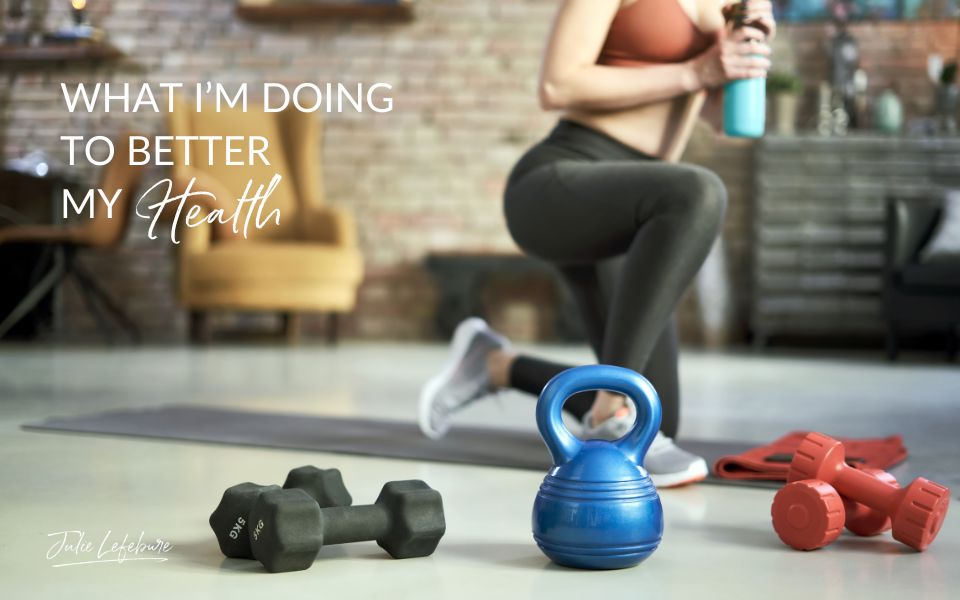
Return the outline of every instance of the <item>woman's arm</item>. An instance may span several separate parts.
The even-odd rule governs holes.
[[[723,117],[723,95],[721,89],[712,89],[706,96],[700,118],[710,125],[714,130],[718,132],[722,131]]]
[[[762,42],[763,33],[751,28],[744,28],[725,36],[718,32],[718,42],[701,55],[683,63],[647,66],[636,68],[615,67],[596,64],[611,23],[620,6],[620,0],[565,0],[555,20],[541,70],[539,91],[541,104],[545,109],[615,110],[629,108],[671,98],[724,83],[731,79],[763,76],[769,65],[769,47],[762,43],[749,43],[751,39]]]

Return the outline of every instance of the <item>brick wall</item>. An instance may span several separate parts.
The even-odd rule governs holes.
[[[39,147],[65,159],[59,135],[69,133],[92,135],[132,126],[151,133],[162,130],[161,115],[69,115],[61,105],[59,81],[159,82],[216,80],[223,82],[389,82],[394,84],[395,110],[390,114],[327,115],[323,166],[329,200],[356,212],[369,271],[356,314],[347,323],[352,334],[370,337],[418,338],[430,335],[434,291],[419,262],[427,251],[456,249],[510,251],[514,248],[501,219],[500,196],[504,178],[516,157],[549,128],[552,118],[537,109],[535,85],[540,53],[556,0],[419,0],[414,22],[393,24],[352,22],[253,24],[236,19],[231,0],[90,0],[93,18],[129,56],[119,64],[21,73],[13,82],[0,81],[0,136],[4,158]],[[92,267],[128,305],[154,338],[181,337],[185,321],[174,304],[169,249],[162,243],[145,241],[144,223],[136,220],[128,242],[118,256],[87,257]],[[927,111],[932,91],[923,83],[927,51],[954,52],[957,25],[948,23],[900,24],[855,25],[873,90],[898,81],[910,115]],[[737,334],[745,300],[740,284],[747,272],[750,182],[749,147],[737,146],[735,151],[715,152],[733,146],[706,133],[694,142],[689,158],[717,168],[730,187],[732,203],[723,252],[733,283],[732,331]],[[780,64],[793,67],[808,81],[808,101],[826,69],[826,25],[784,26],[777,48]],[[74,297],[67,294],[64,327],[82,338],[91,330]],[[683,312],[687,332],[696,331],[697,313],[691,300]],[[156,181],[163,173],[150,172],[145,181]]]

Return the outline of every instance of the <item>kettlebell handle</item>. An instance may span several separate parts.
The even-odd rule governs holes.
[[[632,399],[637,408],[637,418],[632,428],[625,436],[613,443],[626,455],[639,465],[645,456],[661,424],[661,407],[658,395],[651,383],[644,377],[629,369],[608,365],[587,365],[569,369],[558,374],[547,383],[540,395],[536,409],[536,417],[538,428],[556,465],[565,464],[578,454],[584,444],[565,427],[562,418],[562,408],[565,401],[574,394],[592,390],[605,390],[621,393]]]

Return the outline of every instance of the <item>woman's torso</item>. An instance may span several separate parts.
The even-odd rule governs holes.
[[[724,26],[720,8],[724,0],[625,0],[613,21],[598,63],[626,68],[683,62],[703,52],[714,42],[715,32]],[[644,153],[666,160],[677,160],[684,150],[705,98],[705,91],[627,109],[612,111],[568,111],[562,117],[598,130]]]

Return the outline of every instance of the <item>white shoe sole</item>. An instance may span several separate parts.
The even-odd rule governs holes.
[[[707,476],[709,471],[705,460],[701,458],[689,464],[687,469],[678,472],[663,474],[649,474],[654,485],[659,489],[673,488],[691,484],[704,480]]]
[[[471,317],[460,323],[456,329],[452,338],[450,354],[447,362],[439,374],[428,380],[421,391],[419,402],[419,427],[425,436],[432,439],[442,439],[449,430],[449,423],[441,429],[434,429],[432,425],[431,410],[436,396],[441,389],[447,385],[455,374],[457,367],[463,359],[474,336],[487,328],[485,321],[477,317]]]

